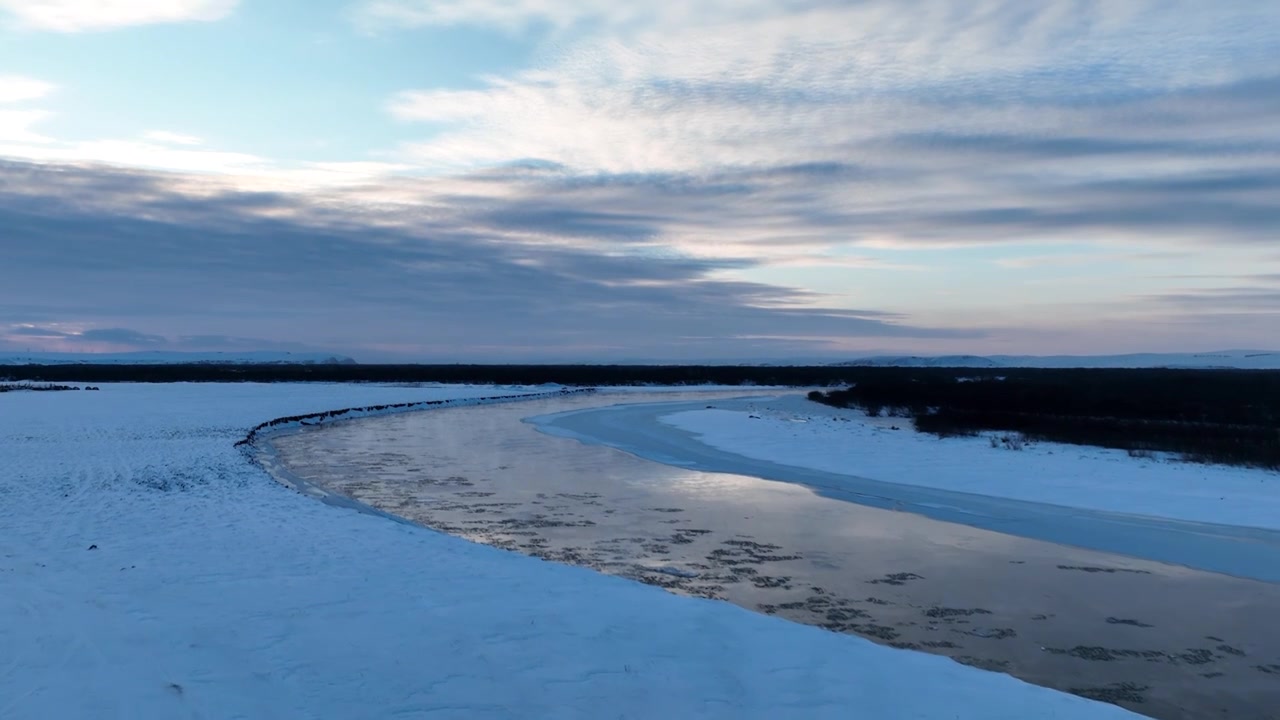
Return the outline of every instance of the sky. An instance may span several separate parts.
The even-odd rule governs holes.
[[[697,0],[620,3],[615,0],[0,0],[0,351],[325,351],[369,361],[813,361],[876,354],[1098,354],[1280,348],[1280,18],[1275,0]]]

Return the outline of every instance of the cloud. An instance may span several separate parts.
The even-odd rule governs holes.
[[[545,24],[555,27],[564,27],[584,23],[611,26],[649,24],[660,18],[670,21],[680,19],[687,21],[696,17],[713,17],[727,10],[738,12],[759,7],[762,3],[758,0],[704,0],[688,3],[617,3],[606,0],[510,0],[502,3],[489,0],[373,0],[361,6],[358,15],[366,22],[381,26],[428,25],[442,26],[471,25],[486,27],[494,26],[510,31],[520,31],[532,25]]]
[[[0,75],[0,103],[10,103],[40,99],[52,93],[57,88],[52,84],[31,78],[9,75]]]
[[[4,334],[11,336],[45,339],[60,339],[72,337],[73,334],[52,328],[26,324],[11,327],[4,331]]]
[[[49,163],[49,172],[15,163],[0,174],[0,223],[29,241],[12,254],[32,277],[0,269],[24,294],[0,288],[0,302],[17,322],[128,328],[173,339],[185,334],[311,341],[325,333],[371,348],[462,348],[476,354],[491,346],[607,356],[802,346],[816,353],[872,336],[952,347],[998,325],[1064,323],[1060,296],[1026,302],[1034,280],[1071,280],[1073,267],[1104,275],[1098,297],[1175,295],[1184,289],[1151,275],[1187,272],[1197,262],[1229,275],[1233,264],[1273,272],[1280,162],[1279,8],[1272,2],[1017,0],[710,0],[640,4],[584,0],[380,0],[362,3],[362,18],[383,33],[464,26],[512,34],[536,48],[533,64],[458,87],[407,87],[385,99],[387,114],[422,132],[410,142],[350,162],[296,163],[200,144],[165,130],[122,139],[63,141],[39,135],[43,114],[0,115],[0,155]],[[55,265],[82,291],[50,300],[33,278],[56,283]],[[1140,300],[1135,313],[1172,318],[1175,304]],[[398,339],[394,316],[425,334]],[[201,318],[199,328],[177,328],[182,311]]]
[[[154,130],[143,134],[144,139],[161,144],[171,145],[194,146],[203,144],[203,140],[199,137],[166,131]]]
[[[100,329],[90,329],[70,337],[78,342],[128,346],[133,347],[142,347],[163,345],[167,343],[167,339],[162,336],[144,333],[134,330],[122,328],[104,328]]]
[[[1182,291],[1150,296],[1144,299],[1152,303],[1175,307],[1184,312],[1210,313],[1243,312],[1280,316],[1280,288],[1239,287]]]
[[[198,21],[213,21],[222,19],[231,13],[238,4],[238,0],[0,0],[0,12],[6,12],[15,18],[21,26],[29,29],[69,33],[115,29],[129,26]]]
[[[52,340],[64,342],[138,346],[156,345],[166,343],[167,339],[161,336],[141,332],[124,328],[95,328],[75,330],[63,330],[55,327],[27,324],[19,324],[2,331],[3,334],[13,337]]]
[[[544,187],[507,187],[505,196],[464,199],[456,182],[442,200],[434,183],[397,182],[398,191],[417,194],[417,203],[377,209],[343,193],[344,201],[309,195],[231,191],[208,179],[10,163],[0,167],[0,221],[12,241],[0,272],[0,302],[11,324],[76,323],[80,337],[113,346],[168,347],[160,338],[193,335],[272,338],[276,341],[375,352],[391,346],[418,357],[488,359],[741,356],[745,352],[794,353],[842,347],[857,337],[973,338],[973,330],[916,327],[906,317],[873,309],[822,307],[822,297],[774,285],[715,279],[714,272],[741,264],[658,252],[642,244],[630,251],[614,244],[609,233],[630,237],[638,227],[657,235],[664,221],[653,215],[570,217],[548,214],[546,232],[561,234],[557,221],[588,235],[597,227],[604,236],[532,244],[504,206],[519,214]],[[794,337],[790,344],[761,338]]]
[[[0,153],[7,143],[41,146],[52,143],[53,139],[33,131],[32,127],[50,116],[47,111],[39,110],[0,110]]]
[[[676,35],[702,36],[707,41],[701,65],[725,49],[725,40],[746,30],[780,42],[759,46],[765,56],[778,49],[809,50],[800,44],[835,47],[859,60],[863,69],[892,69],[895,73],[966,71],[974,67],[1015,67],[1037,63],[1046,50],[1059,54],[1088,52],[1135,61],[1134,51],[1163,55],[1162,64],[1194,65],[1195,60],[1171,57],[1162,50],[1170,41],[1202,51],[1206,36],[1220,34],[1207,44],[1217,50],[1258,34],[1258,27],[1235,22],[1234,18],[1265,24],[1274,20],[1274,10],[1263,0],[1243,0],[1230,14],[1192,0],[1135,0],[1121,4],[1050,0],[1030,6],[1016,0],[998,0],[961,4],[946,0],[698,0],[689,2],[625,3],[600,0],[364,0],[356,14],[363,22],[381,28],[464,25],[527,33],[547,28],[608,35],[629,40]],[[972,51],[997,50],[996,57]]]
[[[647,5],[549,0],[522,2],[384,0],[366,5],[366,12],[408,25],[481,25],[537,34],[545,27],[572,27],[535,68],[487,78],[479,89],[409,89],[390,98],[387,111],[400,120],[430,122],[433,134],[404,147],[405,156],[438,173],[459,173],[537,163],[546,177],[634,179],[634,196],[659,194],[646,183],[682,183],[700,193],[722,187],[720,222],[772,241],[902,248],[1064,240],[1087,232],[1119,243],[1144,239],[1254,243],[1274,238],[1275,206],[1268,196],[1280,179],[1280,79],[1269,59],[1280,53],[1280,10],[1265,1],[1213,6],[1188,0],[1102,4],[1058,0],[1030,5],[1006,0],[964,4],[932,0],[655,3]],[[519,219],[543,227],[550,209]],[[667,235],[685,253],[703,244]],[[574,214],[600,211],[590,202],[573,208]],[[683,225],[674,207],[667,228]],[[740,250],[760,244],[737,236]],[[745,209],[753,225],[732,215]]]
[[[168,337],[128,328],[93,328],[67,329],[27,324],[6,327],[0,326],[0,350],[11,351],[65,352],[134,351],[213,352],[255,352],[272,351],[295,352],[316,352],[325,350],[308,344],[259,338],[218,335],[180,335]]]
[[[362,185],[393,174],[414,170],[410,164],[374,161],[339,161],[284,164],[259,155],[204,146],[202,138],[163,131],[151,131],[142,134],[141,139],[104,139],[65,141],[35,132],[32,128],[50,117],[51,113],[40,110],[0,110],[0,158],[71,164],[97,163],[115,167],[212,174],[226,177],[244,187],[266,187],[291,190]]]
[[[91,162],[126,167],[134,167],[229,174],[272,170],[273,166],[266,158],[246,153],[208,149],[200,149],[163,143],[129,140],[97,140],[73,142],[58,142],[54,139],[29,133],[6,137],[0,124],[0,143],[7,141],[12,145],[0,145],[0,155],[50,162]],[[33,113],[24,119],[28,125],[46,117],[47,113]],[[40,145],[21,144],[36,142]]]

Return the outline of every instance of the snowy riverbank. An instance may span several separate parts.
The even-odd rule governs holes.
[[[1056,443],[1002,442],[1008,433],[990,433],[977,437],[942,438],[914,431],[909,418],[868,417],[860,411],[833,409],[799,397],[786,397],[771,401],[746,403],[730,407],[681,411],[661,416],[660,422],[690,433],[710,446],[749,458],[897,483],[1090,510],[1247,527],[1280,529],[1280,472],[1184,462],[1169,458],[1134,458],[1124,451]]]
[[[6,394],[0,406],[0,718],[303,718],[706,717],[1121,718],[1124,711],[923,655],[763,617],[720,603],[691,600],[577,568],[554,565],[312,501],[275,483],[231,446],[255,424],[276,417],[383,403],[493,395],[493,387],[405,388],[318,385],[106,385],[100,393]]]
[[[744,398],[707,404],[688,402],[629,404],[525,418],[542,432],[620,449],[650,460],[700,471],[746,475],[802,485],[827,496],[874,507],[898,510],[1007,534],[1271,582],[1280,584],[1280,531],[1265,526],[1275,518],[1266,511],[1252,512],[1249,498],[1258,498],[1259,507],[1273,507],[1274,474],[1232,468],[1156,463],[1089,448],[1062,445],[1062,452],[1042,445],[1032,452],[995,448],[983,439],[942,440],[914,434],[904,420],[870,421],[793,396]],[[1184,483],[1191,492],[1217,492],[1218,506],[1198,508],[1184,496],[1163,497],[1165,468],[1184,473],[1210,473],[1210,479]],[[1262,527],[1162,517],[1149,510],[1165,506],[1220,517],[1224,507],[1235,511],[1228,519],[1259,523]],[[1082,481],[1080,497],[1064,489],[1057,494],[1060,504],[1050,501],[1054,468]],[[1137,492],[1114,487],[1144,462],[1151,467],[1146,484]],[[1245,478],[1237,487],[1257,493],[1232,502],[1215,479]],[[1084,501],[1111,508],[1112,496],[1133,501],[1122,511],[1088,508]],[[992,478],[1005,480],[1011,497],[994,494]]]

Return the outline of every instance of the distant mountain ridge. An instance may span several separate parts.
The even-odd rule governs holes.
[[[355,360],[345,356],[323,353],[303,353],[266,351],[252,352],[179,352],[146,351],[122,353],[42,353],[0,354],[0,365],[66,365],[73,364],[96,365],[108,365],[228,364],[327,365],[335,364],[352,365],[357,364]]]
[[[1053,356],[1029,356],[1007,355],[981,356],[971,355],[927,356],[872,356],[831,364],[835,366],[862,367],[950,367],[973,368],[1143,368],[1228,369],[1280,369],[1280,351],[1238,350],[1198,353],[1146,353],[1088,356],[1057,355]]]

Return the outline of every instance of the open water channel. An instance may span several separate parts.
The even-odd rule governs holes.
[[[579,396],[499,405],[451,408],[335,423],[271,437],[273,460],[294,479],[445,533],[553,561],[581,565],[688,595],[720,599],[757,611],[902,648],[946,655],[960,662],[1117,704],[1157,718],[1280,719],[1280,585],[1027,539],[835,499],[800,485],[740,475],[701,472],[644,460],[621,451],[542,434],[522,418],[623,402],[698,400],[709,403],[745,394],[741,392]]]

